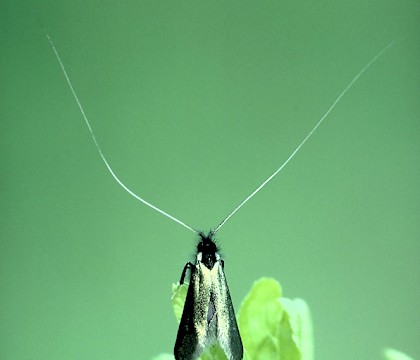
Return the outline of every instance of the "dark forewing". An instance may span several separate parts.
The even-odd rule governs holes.
[[[214,292],[216,296],[216,310],[218,318],[217,335],[218,342],[229,360],[241,360],[243,357],[243,347],[233,307],[228,286],[222,265],[219,263],[217,274],[218,281],[215,283]]]
[[[184,307],[174,349],[175,360],[195,360],[203,350],[200,345],[197,329],[197,316],[196,311],[199,300],[198,297],[200,295],[197,290],[200,284],[199,267],[196,265],[191,268],[191,275]]]

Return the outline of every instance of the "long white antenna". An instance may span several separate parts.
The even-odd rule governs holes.
[[[256,194],[286,166],[289,162],[296,154],[306,142],[314,133],[342,98],[359,78],[379,57],[391,47],[393,46],[396,41],[395,39],[385,47],[365,65],[343,90],[321,118],[312,129],[306,136],[299,144],[282,165],[271,175],[257,188],[249,195],[227,216],[222,221],[217,227],[212,230],[212,233],[216,233],[238,210]]]
[[[62,61],[54,44],[52,40],[48,34],[46,34],[48,40],[53,50],[61,68],[70,89],[82,115],[84,119],[92,138],[101,158],[106,166],[108,170],[113,177],[122,188],[132,196],[144,204],[167,217],[191,231],[198,234],[199,232],[185,223],[162,210],[144,199],[136,194],[127,187],[116,175],[106,159],[97,141],[87,117],[79,99],[73,87],[69,77]]]

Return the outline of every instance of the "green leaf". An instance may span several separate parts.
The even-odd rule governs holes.
[[[244,346],[249,359],[313,360],[313,341],[312,324],[309,309],[306,303],[300,299],[292,300],[282,297],[281,285],[274,279],[262,278],[255,282],[250,292],[244,300],[239,313],[239,326]]]
[[[247,295],[242,304],[239,313],[239,327],[244,347],[250,359],[258,359],[258,355],[263,353],[267,355],[267,351],[274,356],[279,351],[278,346],[278,324],[281,322],[283,310],[281,305],[278,300],[281,296],[281,288],[279,283],[273,279],[262,278],[254,283],[249,294]]]
[[[198,360],[227,360],[227,358],[224,352],[219,346],[215,345],[213,346],[212,346],[200,356]]]
[[[185,301],[187,293],[188,287],[188,285],[184,284],[180,285],[179,283],[177,284],[173,284],[172,287],[172,298],[171,298],[175,315],[176,318],[178,322],[179,323],[181,319]]]
[[[302,360],[313,360],[314,356],[313,346],[313,333],[312,322],[309,308],[305,301],[301,299],[295,299],[293,300],[285,298],[281,298],[280,301],[285,311],[288,315],[292,331],[292,338],[300,351]]]
[[[388,348],[387,348],[383,350],[384,359],[389,360],[412,360],[414,359],[405,354],[401,352],[394,349]]]
[[[152,360],[175,360],[174,355],[172,354],[163,353],[157,356],[152,358]]]

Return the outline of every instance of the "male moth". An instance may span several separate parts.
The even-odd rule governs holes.
[[[180,283],[184,282],[187,269],[191,270],[191,275],[187,295],[174,349],[176,360],[195,359],[206,349],[210,346],[217,343],[224,351],[228,359],[243,359],[243,347],[224,271],[224,262],[220,257],[217,247],[213,239],[213,233],[211,232],[207,235],[200,233],[200,241],[197,246],[196,264],[187,263],[182,273]]]
[[[277,170],[271,175],[256,189],[241,202],[217,227],[210,231],[207,235],[195,229],[142,198],[129,189],[117,176],[106,159],[97,141],[87,117],[56,48],[49,35],[46,35],[50,44],[89,131],[98,152],[107,169],[119,185],[133,197],[191,231],[199,235],[200,239],[197,248],[195,263],[187,263],[182,273],[180,283],[184,282],[187,270],[191,271],[189,286],[174,349],[175,359],[180,360],[196,360],[206,349],[217,343],[223,350],[229,360],[239,360],[243,358],[243,347],[224,271],[224,262],[220,257],[214,238],[216,232],[249,200],[283,169],[313,134],[342,98],[365,71],[387,50],[393,45],[395,41],[391,42],[376,55],[360,70],[339,95],[320,119]]]

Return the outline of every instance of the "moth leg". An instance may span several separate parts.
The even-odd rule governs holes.
[[[186,274],[187,269],[192,269],[190,268],[195,267],[193,266],[195,265],[190,262],[188,262],[185,266],[182,273],[180,281],[180,285],[182,285],[184,282]]]

